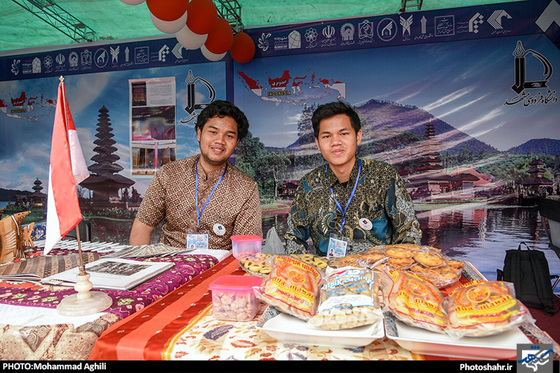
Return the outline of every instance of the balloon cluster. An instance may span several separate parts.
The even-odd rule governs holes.
[[[124,4],[137,5],[146,2],[154,26],[159,30],[168,34],[175,34],[178,41],[184,48],[191,50],[200,49],[203,55],[210,61],[220,61],[229,51],[232,58],[239,63],[249,62],[255,55],[255,45],[250,36],[243,32],[235,34],[227,21],[218,15],[217,9],[212,0],[171,0],[121,0]]]

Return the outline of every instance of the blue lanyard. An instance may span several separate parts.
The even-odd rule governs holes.
[[[195,179],[195,199],[197,215],[197,228],[201,227],[200,226],[200,220],[202,213],[216,189],[221,182],[225,175],[227,171],[228,164],[226,163],[225,169],[223,173],[218,181],[215,185],[205,202],[201,210],[199,212],[198,201],[198,189],[199,179],[197,167],[198,165],[198,159],[197,159],[195,167],[196,178]]]
[[[351,201],[352,200],[356,190],[360,176],[361,172],[361,161],[362,160],[358,159],[358,166],[359,164],[358,174],[356,178],[355,184],[346,205],[344,211],[334,195],[334,193],[332,187],[330,187],[331,194],[337,206],[340,210],[342,214],[343,217],[340,230],[341,233],[345,224],[345,215]],[[328,163],[326,167],[326,171],[327,181],[328,179]]]

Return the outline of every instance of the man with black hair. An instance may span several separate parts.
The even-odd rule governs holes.
[[[312,116],[312,122],[316,144],[327,164],[316,168],[301,179],[288,218],[288,228],[285,236],[288,253],[304,253],[308,251],[307,239],[311,238],[317,255],[340,256],[357,253],[376,245],[405,243],[420,244],[421,232],[411,199],[399,174],[394,167],[387,163],[369,159],[363,159],[356,156],[358,146],[362,139],[361,120],[356,110],[346,102],[338,101],[318,106]]]
[[[175,247],[197,246],[201,235],[206,239],[206,248],[231,250],[231,235],[255,235],[262,236],[262,215],[258,187],[255,181],[237,168],[228,160],[241,140],[248,134],[249,123],[243,112],[234,105],[226,101],[217,100],[208,105],[198,116],[195,128],[200,148],[200,154],[192,157],[171,162],[159,169],[149,185],[132,226],[129,241],[131,245],[139,245],[150,244],[153,230],[160,222],[164,221],[159,242]]]

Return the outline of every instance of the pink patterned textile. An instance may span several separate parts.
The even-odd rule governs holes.
[[[175,266],[162,274],[128,291],[104,290],[113,300],[113,305],[106,311],[118,315],[124,318],[141,309],[187,282],[201,273],[218,263],[218,259],[209,255],[176,255],[176,256],[136,259],[142,261],[174,262]],[[63,298],[76,292],[72,287],[39,286],[27,284],[23,286],[15,286],[4,280],[0,285],[0,303],[23,306],[56,308]],[[66,255],[66,250],[52,250],[51,255]]]

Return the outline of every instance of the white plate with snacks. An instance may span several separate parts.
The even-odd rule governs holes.
[[[452,338],[446,334],[435,333],[421,328],[411,326],[393,318],[385,316],[385,333],[388,338],[395,341],[398,345],[414,353],[420,354],[463,359],[477,359],[481,360],[492,359],[509,359],[516,358],[517,352],[517,344],[532,344],[531,340],[517,327],[505,332],[495,335],[484,337],[465,337],[457,339]]]
[[[279,313],[278,315],[266,320],[262,326],[257,327],[272,337],[282,341],[292,343],[309,344],[323,346],[358,347],[365,346],[376,340],[384,337],[383,319],[371,325],[351,329],[330,331],[316,328],[309,323],[300,319],[284,313]]]

